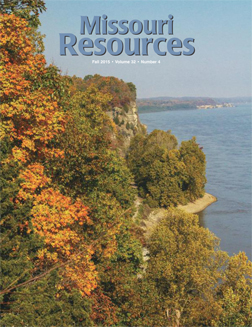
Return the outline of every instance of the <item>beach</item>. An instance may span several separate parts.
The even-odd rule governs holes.
[[[217,198],[214,196],[208,193],[205,193],[203,197],[196,200],[185,205],[178,205],[177,208],[185,211],[189,213],[193,213],[194,214],[198,213],[202,211],[206,208],[213,203],[217,201]]]

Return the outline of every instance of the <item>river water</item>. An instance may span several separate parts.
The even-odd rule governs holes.
[[[228,252],[231,255],[240,251],[244,251],[251,261],[251,237],[252,233],[251,212],[251,151],[252,147],[251,130],[251,106],[244,105],[231,108],[219,108],[203,110],[194,109],[190,110],[177,110],[162,112],[140,114],[140,121],[148,126],[148,133],[155,129],[170,130],[177,138],[179,142],[190,139],[196,135],[197,141],[203,148],[207,162],[207,168],[206,173],[207,177],[206,192],[210,193],[217,197],[218,201],[207,208],[199,214],[200,220],[200,224],[212,231],[217,236],[221,239],[221,249]]]

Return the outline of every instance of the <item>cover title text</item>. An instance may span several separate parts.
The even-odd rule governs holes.
[[[129,56],[148,56],[150,47],[158,56],[165,56],[169,54],[175,56],[185,55],[190,56],[195,53],[195,48],[193,44],[195,40],[191,37],[185,38],[183,41],[177,37],[173,37],[174,31],[174,17],[168,14],[168,19],[164,20],[142,20],[134,19],[130,21],[123,19],[119,21],[114,19],[108,20],[107,14],[100,16],[94,16],[91,23],[88,16],[81,16],[80,35],[100,35],[100,37],[94,39],[89,37],[84,37],[78,40],[75,34],[69,33],[60,33],[60,56],[66,56],[68,52],[73,56],[77,56],[81,54],[85,56],[102,56],[107,53],[113,56],[118,56],[124,52]],[[112,35],[126,36],[130,33],[134,36],[142,34],[152,37],[114,37],[108,38],[103,36]],[[154,37],[157,36],[164,35],[164,37]]]

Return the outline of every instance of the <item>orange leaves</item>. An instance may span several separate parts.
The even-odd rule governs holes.
[[[93,252],[88,246],[81,255],[77,256],[72,256],[72,262],[66,268],[63,274],[63,278],[65,279],[65,288],[72,289],[70,288],[74,287],[79,290],[82,296],[86,295],[90,295],[92,290],[94,290],[97,286],[97,281],[98,275],[94,264],[91,260]],[[86,253],[86,255],[83,254]]]
[[[70,197],[62,195],[59,191],[49,187],[51,180],[45,175],[43,166],[39,163],[34,163],[29,165],[20,173],[19,177],[23,180],[20,185],[20,189],[15,203],[30,200],[32,204],[30,213],[31,221],[26,221],[23,225],[19,225],[22,231],[26,227],[26,233],[34,232],[39,235],[44,241],[43,247],[38,251],[37,256],[38,260],[37,265],[39,269],[56,265],[62,267],[59,272],[61,276],[61,283],[58,285],[59,289],[69,289],[75,288],[83,295],[90,295],[90,292],[97,286],[97,275],[96,268],[92,259],[94,252],[93,246],[88,240],[85,230],[92,222],[88,215],[88,207],[84,205],[82,201],[78,199],[74,201]],[[32,231],[30,228],[32,224]]]
[[[49,188],[42,191],[40,195],[37,196],[32,210],[33,220],[33,224],[35,228],[40,227],[46,235],[45,237],[46,243],[54,247],[61,248],[60,252],[70,254],[66,249],[60,247],[65,245],[64,244],[68,244],[67,249],[73,248],[79,241],[80,237],[78,234],[78,229],[73,231],[70,227],[74,225],[92,224],[87,214],[87,207],[78,199],[73,205],[71,198],[64,196],[58,191]],[[59,240],[57,243],[57,237]]]
[[[109,102],[113,97],[104,90],[100,92],[93,84],[87,87],[86,92],[76,94],[71,100],[72,112],[66,115],[68,100],[67,78],[62,77],[55,66],[45,67],[45,60],[43,55],[37,54],[35,46],[36,38],[24,19],[10,15],[2,15],[0,25],[1,52],[0,57],[1,64],[0,79],[1,83],[0,94],[3,133],[0,138],[9,138],[13,152],[5,161],[14,161],[20,164],[20,174],[17,178],[22,179],[17,197],[13,200],[17,206],[27,202],[30,212],[23,228],[25,232],[37,234],[44,242],[36,256],[35,264],[38,269],[46,269],[52,267],[60,267],[61,282],[58,286],[59,290],[76,288],[83,295],[88,295],[97,285],[97,274],[93,259],[94,252],[100,247],[100,251],[106,259],[117,250],[116,234],[120,226],[104,226],[105,238],[102,245],[97,245],[93,239],[91,244],[91,235],[89,226],[92,222],[88,215],[88,209],[81,200],[74,200],[70,197],[61,194],[45,171],[45,167],[51,168],[48,158],[55,158],[64,157],[64,150],[77,158],[79,162],[88,157],[87,169],[81,171],[79,167],[73,172],[80,170],[82,176],[87,172],[85,178],[92,178],[91,171],[100,173],[103,169],[103,144],[108,144],[107,136],[103,129],[110,130],[110,120],[106,114]],[[58,136],[64,132],[66,123],[75,126],[79,120],[83,122],[80,129],[74,128],[73,142],[69,143],[64,147],[60,145]],[[79,153],[83,146],[88,151],[81,157]],[[56,171],[51,169],[52,174]]]
[[[26,148],[32,151],[35,151],[35,144],[33,140],[27,139],[23,139],[22,143],[22,147],[25,148]]]
[[[26,34],[31,30],[27,26],[27,21],[19,18],[14,15],[10,15],[4,14],[6,15],[1,15],[1,20],[0,22],[1,26],[0,33],[1,45],[6,52],[7,50],[12,51],[10,55],[6,58],[8,62],[15,57],[16,60],[24,60],[28,55],[29,57],[31,51],[28,51],[28,49],[32,49],[32,44],[31,40],[26,37]]]
[[[21,200],[26,200],[29,198],[33,198],[35,195],[36,190],[37,192],[43,187],[50,181],[50,179],[44,175],[44,168],[41,164],[35,163],[36,164],[29,165],[26,170],[23,171],[20,175],[20,177],[24,179],[24,183],[21,183],[21,188],[17,197]]]
[[[13,159],[16,161],[24,163],[26,162],[26,158],[28,157],[28,153],[24,150],[20,148],[15,146],[14,148],[13,146],[12,153]]]
[[[52,95],[55,90],[51,87],[47,75],[48,68],[45,67],[45,60],[43,55],[37,54],[32,37],[29,37],[30,31],[25,20],[12,15],[1,15],[0,31],[1,47],[1,54],[0,58],[1,62],[0,78],[1,82],[0,98],[1,106],[3,138],[7,135],[20,147],[21,152],[23,148],[23,156],[19,157],[24,161],[30,160],[30,156],[35,154],[39,157],[44,157],[48,155],[53,156],[53,151],[43,151],[54,137],[63,131],[66,119],[65,115],[59,105],[59,99]]]
[[[7,134],[14,140],[21,141],[21,147],[32,154],[37,151],[45,157],[45,153],[44,149],[57,134],[63,131],[65,122],[64,113],[60,112],[56,102],[51,103],[51,97],[41,94],[41,92],[34,92],[29,96],[29,100],[26,98],[20,98],[10,103],[6,103],[1,106],[3,119],[3,129],[6,135]]]
[[[70,260],[62,273],[64,288],[69,288],[74,287],[78,289],[82,295],[86,294],[89,295],[91,291],[96,287],[97,274],[95,270],[95,266],[92,260],[93,251],[91,246],[87,244],[81,226],[85,224],[90,224],[92,223],[87,213],[88,208],[78,199],[74,204],[71,198],[64,196],[58,191],[49,188],[44,190],[36,198],[31,213],[33,217],[32,222],[36,233],[43,237],[45,241],[45,248],[39,252],[39,257],[42,262],[61,263]]]
[[[92,222],[88,215],[88,209],[78,198],[75,202],[69,197],[62,195],[59,191],[47,186],[51,181],[44,173],[44,168],[40,163],[35,163],[28,166],[20,175],[23,180],[17,197],[19,201],[31,200],[33,204],[31,211],[31,222],[33,226],[33,231],[44,239],[44,247],[38,251],[39,267],[58,264],[60,265],[64,264],[64,269],[59,270],[62,277],[62,284],[58,285],[61,288],[68,289],[75,288],[79,290],[82,295],[89,295],[92,290],[96,287],[97,279],[97,273],[92,259],[93,251],[92,245],[88,244],[84,229],[87,225],[91,225]],[[28,229],[29,233],[32,230]]]

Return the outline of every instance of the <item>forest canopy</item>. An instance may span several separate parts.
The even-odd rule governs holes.
[[[179,148],[176,137],[169,131],[165,132],[159,130],[155,130],[148,135],[137,135],[132,139],[127,158],[128,164],[135,177],[135,180],[139,188],[140,195],[146,198],[149,205],[153,207],[165,207],[174,206],[192,201],[204,195],[204,187],[206,182],[205,171],[206,164],[204,153],[196,142],[196,138],[192,138],[191,140],[182,142]]]
[[[243,252],[230,257],[219,249],[219,242],[213,234],[199,225],[197,216],[174,209],[170,209],[148,239],[141,227],[143,209],[135,206],[138,193],[147,200],[149,205],[171,207],[193,200],[203,195],[205,182],[205,156],[194,138],[178,145],[176,137],[169,132],[154,131],[148,135],[140,133],[133,138],[126,160],[114,145],[118,135],[114,121],[106,114],[115,107],[125,108],[135,101],[136,89],[133,83],[126,83],[114,77],[90,76],[83,78],[64,76],[55,65],[47,65],[43,52],[43,41],[37,30],[39,23],[39,13],[46,9],[43,1],[1,1],[0,40],[1,44],[0,65],[1,88],[0,97],[2,119],[1,124],[1,279],[0,285],[1,325],[7,326],[162,326],[175,323],[178,316],[183,326],[249,326],[251,322],[251,264]],[[147,248],[149,253],[148,262],[144,264],[143,247]]]

